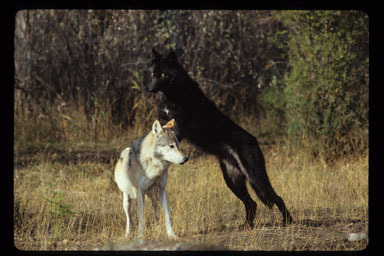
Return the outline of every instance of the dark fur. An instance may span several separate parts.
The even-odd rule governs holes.
[[[250,196],[246,187],[247,179],[262,202],[270,208],[276,204],[283,216],[283,224],[292,222],[292,218],[287,209],[281,197],[277,195],[272,187],[266,172],[264,158],[257,141],[255,137],[250,134],[231,120],[218,109],[213,102],[206,97],[196,82],[193,81],[177,60],[176,54],[172,51],[165,57],[153,50],[153,56],[151,69],[152,75],[152,82],[148,89],[152,92],[158,93],[158,118],[162,124],[173,118],[176,122],[175,132],[179,140],[186,139],[206,152],[217,156],[227,185],[238,198],[244,203],[246,211],[246,223],[252,227],[257,205]]]

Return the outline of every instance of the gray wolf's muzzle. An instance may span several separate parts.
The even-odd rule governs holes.
[[[180,164],[182,165],[188,161],[188,157],[184,157],[182,162]]]

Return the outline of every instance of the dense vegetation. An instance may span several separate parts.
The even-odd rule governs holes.
[[[152,46],[160,51],[175,49],[181,62],[206,93],[222,111],[256,135],[264,142],[285,142],[294,148],[305,148],[313,156],[321,156],[329,160],[342,156],[368,150],[368,127],[369,39],[368,16],[360,11],[211,11],[103,10],[22,10],[16,14],[15,45],[15,140],[29,142],[85,140],[108,140],[120,133],[128,131],[142,132],[155,118],[153,95],[145,91],[150,76],[146,70],[150,61]]]

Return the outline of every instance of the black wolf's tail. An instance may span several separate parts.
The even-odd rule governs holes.
[[[263,168],[257,173],[253,177],[249,179],[249,183],[256,193],[260,199],[267,207],[272,208],[275,203],[283,216],[283,226],[287,223],[291,223],[293,220],[289,212],[286,207],[284,202],[282,198],[276,194],[268,178],[265,168]]]
[[[237,151],[228,148],[228,150],[236,161],[238,166],[243,173],[247,178],[251,186],[259,198],[267,207],[272,208],[275,203],[284,216],[284,219],[291,219],[289,214],[281,197],[277,195],[272,186],[267,175],[264,157],[259,147],[255,138],[255,143],[252,148],[249,145],[249,141],[247,150],[239,150],[243,153],[239,154],[238,155]]]
[[[252,188],[261,201],[269,208],[272,208],[274,204],[274,200],[273,199],[277,196],[270,183],[268,179],[268,177],[266,181],[264,177],[264,179],[258,180],[252,179],[254,180],[249,180],[249,182]]]
[[[275,203],[278,196],[275,192],[270,182],[266,171],[264,158],[262,153],[256,141],[254,147],[247,148],[247,152],[239,155],[239,165],[243,172],[246,176],[251,186],[259,198],[267,207],[272,208]]]

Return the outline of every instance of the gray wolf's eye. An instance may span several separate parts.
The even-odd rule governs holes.
[[[155,73],[153,72],[151,73],[152,77],[155,77]]]
[[[161,73],[161,78],[164,78],[165,76],[165,74],[163,73]]]
[[[170,144],[169,147],[173,149],[175,146],[172,144]]]

